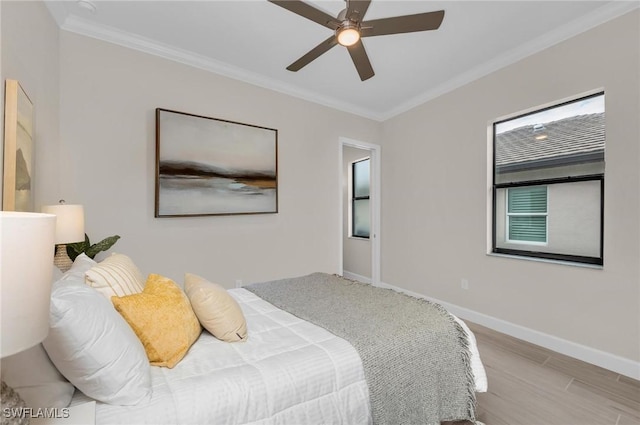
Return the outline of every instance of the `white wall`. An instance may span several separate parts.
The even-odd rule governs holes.
[[[370,156],[370,151],[349,146],[343,146],[343,268],[345,272],[349,272],[367,278],[371,279],[371,272],[372,268],[371,259],[371,243],[369,239],[355,238],[349,236],[350,222],[349,217],[349,213],[351,201],[351,173],[350,169],[353,162]]]
[[[95,239],[118,233],[123,237],[114,248],[132,256],[144,272],[162,273],[179,280],[185,270],[198,273],[231,287],[238,277],[248,282],[318,271],[338,272],[338,252],[337,141],[340,136],[385,145],[382,167],[382,281],[513,323],[636,361],[640,360],[640,205],[640,154],[639,15],[637,11],[560,44],[380,124],[169,61],[59,30],[41,2],[1,2],[2,77],[19,79],[36,104],[36,205],[55,202],[61,197],[86,205],[87,231]],[[487,256],[489,212],[487,127],[495,118],[595,89],[604,88],[607,95],[607,166],[605,200],[605,267],[600,270]],[[153,219],[155,145],[153,112],[156,106],[279,129],[280,213],[275,215]],[[470,289],[460,290],[460,278],[469,279]]]
[[[60,171],[61,193],[75,202],[84,203],[88,235],[96,240],[116,233],[123,237],[111,250],[129,254],[145,273],[159,273],[181,281],[185,272],[197,273],[232,288],[238,278],[246,283],[309,273],[314,271],[339,272],[338,232],[333,230],[339,221],[337,160],[339,136],[376,142],[381,131],[378,123],[163,59],[79,35],[62,32],[60,49],[61,80],[61,156],[68,164]],[[154,218],[155,128],[154,110],[158,107],[278,129],[279,214],[182,218]],[[61,195],[52,192],[52,200]]]
[[[39,211],[42,201],[49,193],[58,192],[58,172],[61,165],[58,160],[59,111],[59,44],[58,39],[60,31],[43,2],[2,1],[1,27],[2,101],[4,106],[4,88],[6,79],[18,80],[34,105],[35,129],[35,149],[33,181],[36,211]],[[3,168],[2,155],[0,153],[0,176]]]
[[[640,361],[640,208],[639,204],[640,112],[640,17],[638,10],[552,47],[411,110],[384,123],[382,142],[385,153],[382,163],[382,281],[481,313],[579,344],[636,361]],[[603,87],[606,95],[606,170],[604,245],[604,269],[595,269],[488,256],[491,156],[487,128],[496,118],[545,104]],[[461,278],[469,279],[469,290],[461,289]]]

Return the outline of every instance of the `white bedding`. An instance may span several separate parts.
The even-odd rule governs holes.
[[[205,330],[182,361],[172,369],[151,367],[152,400],[135,406],[114,406],[97,402],[96,407],[96,424],[105,424],[345,424],[354,425],[371,423],[369,396],[361,361],[355,349],[346,341],[321,328],[277,308],[244,289],[233,289],[228,292],[238,301],[246,318],[249,334],[248,341],[240,343],[220,342]],[[472,365],[478,391],[486,391],[486,376],[472,338]],[[85,396],[76,392],[72,405],[89,399]]]

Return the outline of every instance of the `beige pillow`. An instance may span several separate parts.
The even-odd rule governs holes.
[[[142,293],[120,297],[112,297],[112,301],[115,308],[129,324],[142,343],[144,347],[151,365],[172,368],[181,360],[201,333],[201,327],[186,295],[171,279],[155,274],[150,274]]]
[[[142,292],[144,285],[144,279],[143,275],[128,256],[115,253],[85,272],[85,283],[95,289],[108,299],[110,300],[112,296],[116,296],[121,297],[126,295],[130,295]]]
[[[191,303],[193,309],[201,325],[217,338],[223,341],[229,342],[242,341],[247,338],[247,328],[245,318],[239,305],[222,286],[208,281],[203,278],[193,274],[187,273],[185,276],[185,291]]]

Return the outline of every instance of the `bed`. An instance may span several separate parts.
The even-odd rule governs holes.
[[[135,406],[120,406],[98,403],[96,409],[96,423],[149,424],[315,424],[324,423],[363,424],[371,423],[367,387],[358,355],[348,343],[325,330],[277,308],[244,289],[231,289],[230,294],[239,302],[247,321],[249,337],[244,343],[227,343],[217,339],[207,332],[203,332],[184,358],[173,369],[151,367],[152,396],[150,402]],[[73,402],[91,400],[77,391]]]
[[[112,383],[105,381],[94,387],[75,382],[73,375],[80,368],[71,360],[72,368],[57,360],[56,348],[45,340],[45,347],[56,366],[71,382],[91,393],[94,388],[112,398],[101,401],[98,395],[96,406],[96,424],[379,424],[416,423],[415,414],[422,415],[419,423],[436,424],[446,420],[475,420],[475,392],[487,391],[486,375],[479,356],[473,335],[463,322],[436,306],[438,313],[448,318],[460,335],[464,355],[461,363],[469,380],[461,394],[449,394],[450,388],[427,390],[427,399],[436,393],[437,400],[426,403],[410,416],[403,417],[405,411],[414,410],[415,402],[409,401],[413,392],[419,394],[420,389],[406,389],[408,383],[447,381],[449,374],[432,371],[439,363],[425,361],[434,377],[419,376],[419,370],[408,380],[380,381],[380,368],[402,375],[403,366],[396,372],[393,364],[372,366],[361,340],[348,341],[350,332],[361,333],[357,327],[346,326],[349,330],[333,329],[321,319],[305,317],[310,310],[326,310],[326,303],[337,305],[340,301],[327,295],[310,293],[319,279],[333,282],[341,288],[353,286],[358,290],[389,291],[346,280],[338,276],[319,273],[292,279],[284,279],[226,291],[240,307],[245,319],[248,336],[244,341],[231,343],[220,340],[203,330],[181,360],[172,368],[151,366],[147,377],[137,374],[144,366],[136,362],[119,368],[127,372],[109,373],[104,379],[130,372],[124,386],[142,382],[151,389],[131,406],[115,396],[122,392],[134,392],[132,388],[104,390]],[[54,291],[63,289],[77,295],[92,296],[95,291],[75,281],[90,264],[77,268],[75,274],[54,285]],[[100,308],[87,301],[80,302],[76,299],[69,303],[73,309],[84,308],[82,324],[74,323],[74,327],[83,326],[87,317]],[[95,400],[76,388],[70,405]],[[448,399],[460,400],[451,413],[439,412]],[[397,342],[390,342],[392,358],[402,359]],[[110,347],[127,345],[121,337],[110,343]],[[298,293],[293,301],[280,293]],[[380,394],[389,399],[385,405],[380,406]],[[371,334],[380,339],[379,330],[372,330]],[[357,321],[345,313],[346,322]],[[93,341],[82,343],[84,347],[93,346]],[[52,328],[49,337],[54,338],[57,331]],[[416,345],[415,339],[403,345]],[[420,354],[425,349],[416,344]],[[103,296],[94,300],[102,304]],[[433,420],[432,410],[439,416]],[[291,291],[293,285],[301,291]]]

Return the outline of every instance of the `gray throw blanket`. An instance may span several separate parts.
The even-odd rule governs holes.
[[[475,402],[474,379],[470,364],[470,355],[466,333],[447,311],[439,305],[390,290],[379,288],[333,275],[316,273],[306,276],[244,286],[250,291],[279,308],[313,323],[350,342],[360,355],[369,389],[373,420],[376,425],[395,425],[404,424],[439,425],[441,421],[464,420],[475,421]]]

